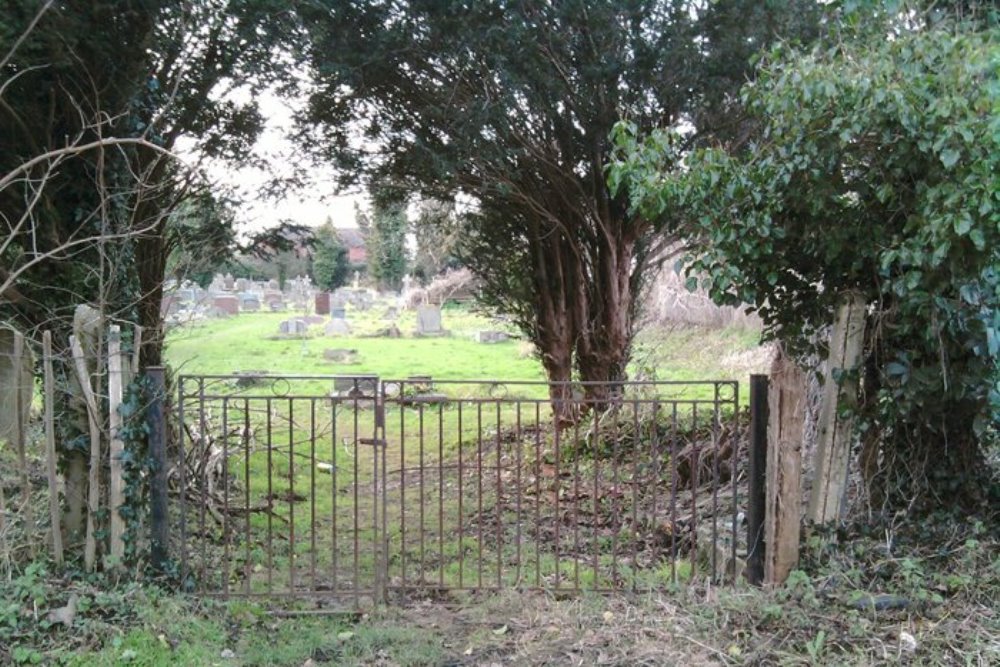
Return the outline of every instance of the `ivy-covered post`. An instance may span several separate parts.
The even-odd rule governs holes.
[[[168,496],[167,477],[168,465],[166,447],[166,430],[164,416],[165,376],[164,367],[149,367],[146,372],[148,377],[149,405],[146,416],[149,433],[149,455],[155,466],[152,475],[150,489],[151,563],[156,570],[163,572],[166,568],[169,556]]]
[[[750,376],[750,409],[751,415],[748,481],[749,489],[747,521],[747,537],[748,551],[746,575],[750,584],[759,585],[763,582],[766,545],[764,539],[766,492],[768,401],[769,376],[756,374]]]

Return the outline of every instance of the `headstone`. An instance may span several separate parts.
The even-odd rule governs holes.
[[[235,280],[235,289],[240,292],[245,292],[248,288],[248,280],[244,278],[240,278]]]
[[[304,335],[307,331],[308,327],[305,321],[298,319],[291,319],[280,322],[279,331],[282,335]]]
[[[510,338],[506,332],[500,331],[485,330],[483,331],[477,331],[474,335],[474,340],[479,343],[488,344],[492,344],[505,342]]]
[[[287,310],[287,305],[284,301],[278,300],[273,300],[268,303],[269,308],[271,312],[283,312]]]
[[[181,308],[182,303],[176,294],[162,296],[161,305],[161,309],[160,307],[161,316],[166,317],[176,314]]]
[[[302,319],[310,326],[323,323],[327,321],[324,317],[317,315],[308,315]]]
[[[392,321],[398,319],[399,315],[398,308],[395,306],[389,306],[385,312],[382,317],[383,320],[388,320]]]
[[[212,305],[222,313],[225,315],[237,315],[239,312],[239,299],[234,295],[219,295],[214,297]]]
[[[357,363],[357,359],[358,353],[356,349],[349,349],[331,348],[323,350],[323,358],[328,362],[347,365]]]
[[[345,319],[333,319],[328,321],[325,327],[325,335],[333,337],[338,336],[349,336],[351,333],[351,329],[348,323]]]
[[[260,310],[261,306],[260,300],[256,294],[248,293],[240,294],[240,307],[242,311],[252,312],[256,312]]]
[[[360,275],[359,271],[355,270],[353,278],[353,288],[358,291],[360,284]]]
[[[332,307],[330,310],[330,315],[332,319],[338,319],[342,320],[346,318],[346,310],[344,306],[337,307]]]
[[[375,396],[378,384],[378,378],[374,376],[358,376],[356,377],[338,377],[334,378],[334,393],[339,396],[358,396],[371,397]]]
[[[235,281],[231,273],[227,273],[223,279],[223,289],[228,290],[233,290],[235,286]]]
[[[331,306],[331,295],[327,292],[321,292],[315,295],[315,311],[317,315],[326,315],[330,314]]]
[[[442,326],[440,307],[433,305],[425,305],[418,306],[417,313],[417,335],[440,335],[444,333]]]
[[[267,289],[274,291],[280,290],[280,286],[279,281],[275,279],[272,279],[267,282]]]
[[[388,327],[377,330],[374,335],[375,337],[394,338],[401,338],[402,334],[395,322],[391,322]]]

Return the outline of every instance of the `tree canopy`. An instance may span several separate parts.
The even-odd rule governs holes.
[[[486,302],[509,314],[536,345],[551,380],[565,381],[575,368],[584,380],[618,380],[624,376],[633,330],[635,308],[644,269],[662,246],[652,220],[628,214],[627,199],[609,194],[603,171],[611,146],[607,135],[623,113],[644,129],[690,122],[701,132],[736,136],[731,95],[749,71],[749,55],[779,34],[810,34],[819,16],[814,2],[794,2],[777,10],[735,0],[709,3],[700,9],[680,0],[574,0],[558,3],[490,1],[479,2],[320,2],[307,12],[316,89],[303,121],[311,148],[340,167],[347,183],[358,179],[441,200],[465,197],[471,202],[459,251],[463,262],[482,279]]]
[[[720,303],[750,303],[763,317],[767,333],[801,352],[822,352],[835,305],[847,291],[860,292],[869,305],[860,415],[867,445],[881,450],[878,486],[906,493],[942,482],[949,489],[983,470],[976,445],[995,435],[1000,418],[1000,57],[998,29],[947,21],[918,27],[906,22],[891,23],[806,53],[775,49],[763,62],[756,81],[743,90],[747,110],[760,129],[760,137],[739,154],[711,148],[686,155],[681,168],[674,168],[676,139],[663,132],[640,138],[627,124],[619,127],[620,156],[609,172],[611,183],[628,189],[635,209],[651,218],[668,217],[698,244],[689,259],[691,282],[700,279]]]
[[[334,228],[331,220],[327,218],[325,224],[317,228],[314,235],[312,273],[313,281],[319,288],[330,291],[347,284],[349,269],[348,252],[341,241]]]

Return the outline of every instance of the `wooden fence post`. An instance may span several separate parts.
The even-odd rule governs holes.
[[[84,561],[86,571],[94,571],[96,557],[96,519],[99,508],[100,491],[99,482],[101,435],[98,419],[99,411],[81,343],[72,335],[70,341],[75,368],[86,403],[91,444],[88,481],[88,504]]]
[[[779,349],[772,366],[769,396],[770,413],[769,417],[767,471],[767,500],[765,524],[765,539],[768,546],[765,563],[765,581],[769,584],[782,584],[798,563],[802,508],[801,475],[801,461],[804,438],[805,405],[808,390],[805,373]]]
[[[54,381],[51,331],[45,330],[43,334],[44,405],[45,436],[50,518],[53,548],[53,555],[55,563],[61,566],[64,558],[61,528],[61,516],[58,493],[57,472],[57,457],[55,449],[54,420]]]
[[[110,490],[109,499],[110,521],[110,557],[115,566],[121,566],[124,560],[124,544],[125,522],[119,510],[124,504],[124,485],[122,459],[124,444],[120,436],[122,422],[119,409],[123,400],[123,370],[121,348],[121,334],[119,325],[111,325],[108,337],[109,427],[110,441],[109,452],[110,474],[109,484]]]
[[[768,377],[764,375],[750,375],[750,438],[748,484],[749,488],[747,522],[747,539],[748,551],[746,576],[749,583],[759,585],[763,580],[765,551],[767,547],[764,538],[765,505],[766,497],[767,430],[768,412]]]
[[[146,417],[149,430],[149,454],[155,463],[155,469],[152,476],[150,492],[151,560],[153,567],[162,573],[165,569],[169,558],[168,491],[167,484],[168,462],[166,448],[166,432],[164,416],[165,378],[164,367],[149,367],[146,372],[149,381]]]
[[[821,524],[835,521],[840,515],[847,485],[851,438],[853,433],[853,417],[842,417],[840,406],[852,407],[857,404],[858,381],[856,372],[860,365],[863,350],[866,304],[861,294],[849,291],[839,307],[834,323],[818,425],[815,473],[807,516],[810,521]],[[843,376],[839,382],[834,377],[842,372]]]
[[[23,334],[15,330],[13,337],[13,361],[15,393],[14,400],[15,415],[14,426],[14,437],[20,470],[22,507],[21,511],[27,535],[32,535],[34,531],[34,519],[27,456],[27,436],[24,409],[24,396],[22,383],[24,376],[23,372],[25,351],[25,344]],[[34,540],[29,540],[29,550],[32,557],[36,554],[36,544]]]

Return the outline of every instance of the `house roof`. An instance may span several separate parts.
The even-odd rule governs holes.
[[[365,248],[366,244],[363,233],[357,228],[337,228],[336,231],[341,241],[347,249],[358,248]]]

